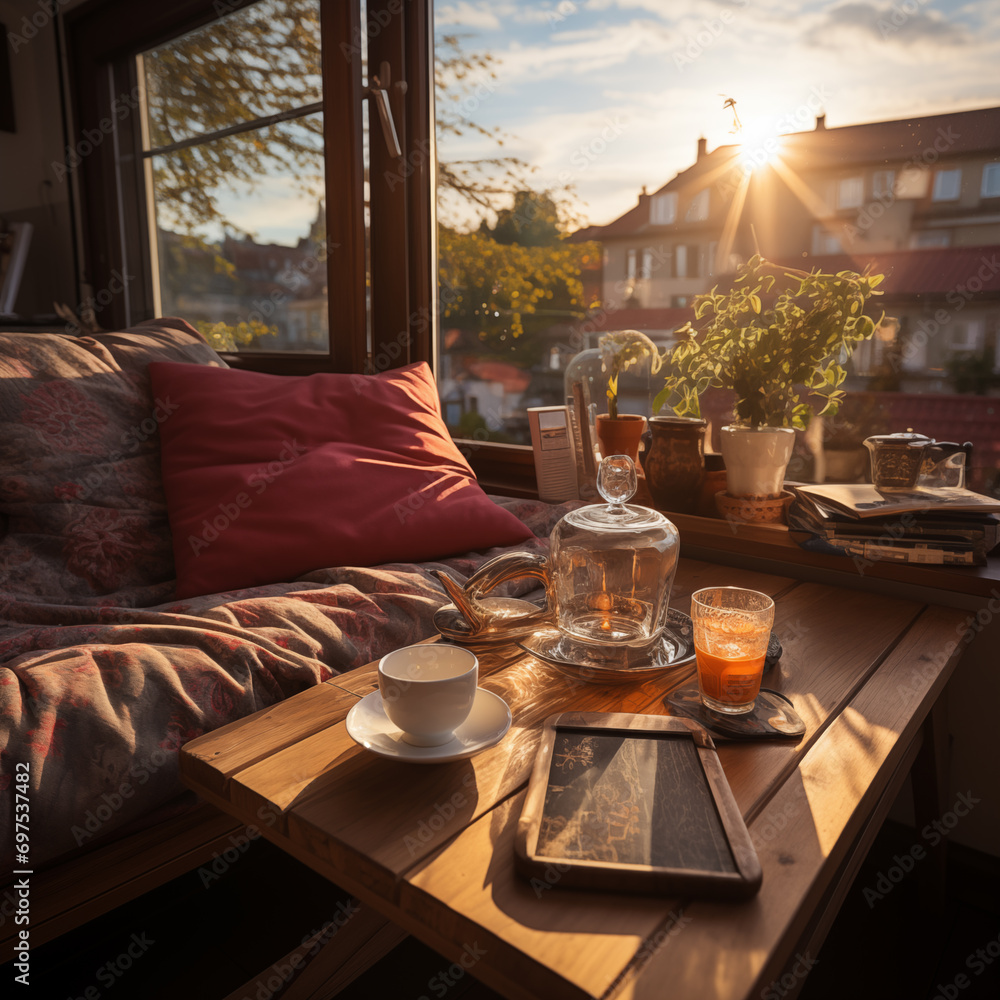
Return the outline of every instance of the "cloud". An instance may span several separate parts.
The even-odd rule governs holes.
[[[964,45],[971,40],[968,31],[963,25],[947,20],[937,11],[924,11],[918,5],[922,0],[909,0],[907,4],[883,5],[861,2],[848,2],[827,11],[824,18],[807,31],[805,38],[808,44],[820,47],[836,47],[861,40],[908,46],[930,43],[935,46],[948,45]]]
[[[634,21],[628,24],[560,31],[537,44],[512,44],[508,49],[494,52],[500,63],[503,80],[537,81],[557,77],[592,78],[598,71],[614,67],[627,67],[640,56],[665,56],[682,40],[672,30],[659,23]]]
[[[459,0],[455,4],[437,7],[434,14],[434,19],[437,26],[455,26],[493,30],[500,29],[500,22],[497,16],[497,5],[484,2],[474,4],[464,0]]]

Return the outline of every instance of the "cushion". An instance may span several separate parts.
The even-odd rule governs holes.
[[[436,384],[425,362],[370,376],[325,373],[296,377],[155,362],[149,368],[155,395],[177,406],[160,427],[163,473],[181,598],[289,580],[319,568],[421,561],[523,541],[531,531],[485,495],[442,421]]]
[[[74,604],[105,603],[145,604],[160,597],[155,588],[174,580],[170,534],[160,476],[157,428],[175,405],[165,397],[152,397],[148,379],[149,361],[160,360],[224,367],[224,362],[194,329],[180,319],[152,320],[123,331],[84,336],[49,333],[0,333],[0,526],[0,564],[4,567],[2,591],[22,599]]]

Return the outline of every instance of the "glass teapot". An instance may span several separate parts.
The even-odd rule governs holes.
[[[863,441],[871,456],[872,481],[876,488],[895,489],[910,489],[914,487],[964,487],[967,461],[971,453],[972,443],[938,442],[932,437],[909,430],[902,432],[871,436]]]
[[[643,506],[627,504],[638,486],[634,464],[628,456],[614,455],[601,461],[596,486],[607,504],[593,504],[570,511],[552,529],[549,556],[517,552],[503,554],[483,565],[467,582],[464,589],[443,571],[436,572],[456,606],[434,617],[441,634],[458,641],[509,641],[545,625],[555,625],[563,635],[594,650],[630,648],[640,652],[660,641],[667,620],[670,592],[678,561],[679,539],[677,529],[662,513]],[[546,586],[547,608],[522,613],[533,606],[523,601],[484,599],[487,593],[503,582],[527,576],[539,578]]]

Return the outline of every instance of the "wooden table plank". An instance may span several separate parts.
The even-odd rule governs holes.
[[[342,721],[358,698],[329,682],[301,691],[295,696],[187,742],[179,759],[181,777],[195,788],[225,798],[228,793],[228,783],[233,774],[267,757],[278,749]]]
[[[468,761],[428,768],[375,758],[354,744],[341,726],[304,730],[297,715],[290,719],[291,728],[274,719],[268,735],[255,729],[262,740],[272,740],[273,753],[256,743],[249,754],[235,748],[227,759],[226,780],[232,783],[227,793],[242,815],[276,817],[275,828],[288,835],[285,813],[294,805],[296,829],[319,851],[328,850],[343,862],[342,847],[354,846],[357,865],[369,864],[368,883],[390,892],[393,880],[407,868],[526,781],[538,743],[538,724],[553,712],[570,709],[601,710],[612,701],[618,710],[643,711],[657,705],[664,691],[657,683],[609,689],[572,678],[508,645],[475,648],[481,664],[482,686],[500,695],[514,708],[512,730],[499,745]],[[694,562],[682,563],[674,583],[680,608],[688,609],[690,593],[703,586],[736,581],[777,595],[798,586],[788,579]],[[391,788],[399,827],[382,831],[381,840],[374,840],[368,817],[383,813],[385,788]],[[373,666],[339,677],[333,682],[361,695],[378,686]],[[459,800],[463,807],[444,818],[440,813]],[[217,793],[219,784],[199,777],[197,782]],[[415,852],[412,838],[415,834],[426,835]],[[433,820],[436,828],[427,836],[429,821]]]
[[[747,744],[719,743],[720,758],[744,816],[753,817],[761,796],[765,796],[770,785],[792,769],[829,720],[846,703],[892,650],[899,636],[922,609],[908,602],[854,591],[834,590],[815,584],[801,584],[776,603],[775,631],[783,643],[783,655],[776,668],[766,673],[763,685],[788,696],[807,727],[802,742],[778,741],[754,747],[753,754],[746,753]]]
[[[278,815],[277,829],[290,834],[284,815],[294,804],[296,828],[320,851],[329,839],[357,850],[357,864],[372,863],[371,883],[382,884],[390,871],[395,877],[525,782],[539,741],[538,724],[551,713],[572,709],[664,713],[664,687],[653,680],[644,685],[610,688],[582,683],[531,657],[522,657],[494,674],[491,659],[510,664],[509,648],[479,650],[485,669],[484,685],[515,707],[512,730],[499,745],[468,761],[432,767],[382,760],[356,747],[342,726],[327,726],[301,739],[291,739],[277,724],[269,727],[276,748],[230,776],[230,797],[243,816]],[[836,706],[833,693],[836,688],[852,690],[875,667],[913,611],[907,603],[803,585],[794,587],[780,605],[779,625],[786,620],[791,626],[785,676],[802,675],[796,683],[810,701],[804,713],[812,735]],[[792,769],[799,748],[787,745],[767,747],[763,763],[756,760],[741,778],[741,807],[749,810],[778,772]],[[831,653],[821,650],[823,630],[794,624],[803,616],[816,612],[816,603],[823,603],[823,614],[858,623],[826,672],[815,669]],[[376,831],[370,818],[384,814],[384,797],[389,788],[394,799],[393,824]],[[725,748],[724,753],[740,768],[738,750]],[[796,686],[776,677],[776,688]],[[422,836],[417,847],[412,838]]]
[[[559,872],[554,868],[546,879],[530,881],[513,872],[514,835],[526,792],[521,791],[465,831],[436,858],[419,866],[400,887],[399,907],[415,921],[443,940],[469,940],[475,934],[485,954],[476,975],[491,985],[505,984],[505,993],[518,983],[527,988],[524,995],[571,1000],[600,997],[678,903],[655,897],[559,889]],[[543,956],[544,976],[538,981],[539,958]]]

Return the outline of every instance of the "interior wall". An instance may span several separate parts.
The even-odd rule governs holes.
[[[15,309],[20,318],[29,318],[52,314],[54,300],[76,306],[70,190],[72,177],[65,169],[66,153],[59,88],[58,49],[55,24],[44,5],[35,0],[0,0],[0,22],[5,28],[15,112],[15,132],[0,131],[0,216],[10,222],[31,222],[34,228]]]

